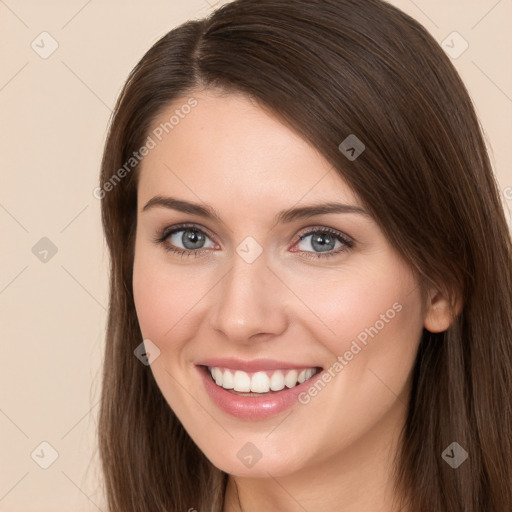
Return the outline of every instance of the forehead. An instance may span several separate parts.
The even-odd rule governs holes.
[[[297,201],[301,199],[344,200],[358,205],[357,197],[326,159],[312,146],[274,115],[243,94],[221,94],[215,91],[196,91],[177,99],[158,115],[148,133],[155,146],[140,163],[139,196],[143,200],[157,193],[175,193],[179,190],[191,198],[191,193],[199,197],[231,198],[248,205],[259,198],[266,202]]]

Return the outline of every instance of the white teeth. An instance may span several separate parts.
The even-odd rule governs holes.
[[[300,370],[289,370],[283,373],[281,370],[276,370],[269,375],[270,372],[262,371],[257,372],[250,375],[243,371],[238,370],[234,371],[217,367],[209,367],[210,374],[217,385],[226,389],[231,389],[240,392],[266,393],[270,390],[275,391],[281,391],[286,387],[291,388],[306,381],[316,374],[316,369],[312,368]]]
[[[251,392],[251,380],[250,376],[246,373],[242,371],[236,371],[234,375],[233,384],[235,391],[244,392]]]
[[[261,393],[265,393],[269,391],[270,382],[269,378],[265,372],[257,372],[252,376],[251,381],[251,392]]]
[[[217,385],[222,386],[223,382],[223,372],[219,369],[221,368],[213,368],[213,372],[212,375]]]
[[[315,370],[313,369],[305,369],[300,372],[298,376],[298,382],[301,383],[309,379],[315,374]]]
[[[284,376],[282,372],[278,370],[278,371],[274,372],[271,377],[270,380],[270,389],[273,391],[278,391],[282,390],[285,386],[285,381]]]
[[[228,370],[225,370],[223,374],[223,379],[222,386],[226,389],[233,389],[234,387],[234,377],[232,372]]]
[[[298,371],[296,370],[291,370],[286,374],[285,379],[285,385],[289,388],[291,388],[295,386],[297,382],[298,375]]]

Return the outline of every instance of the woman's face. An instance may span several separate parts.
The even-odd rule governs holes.
[[[426,313],[417,280],[344,181],[314,148],[274,117],[241,95],[222,95],[204,91],[176,101],[151,127],[149,149],[141,164],[133,284],[136,308],[142,334],[154,359],[150,366],[161,392],[193,440],[215,466],[230,474],[245,476],[282,476],[307,468],[357,459],[363,449],[375,454],[404,419],[412,369]],[[315,214],[306,208],[335,203],[339,205]]]

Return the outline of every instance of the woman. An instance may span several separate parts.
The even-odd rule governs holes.
[[[299,510],[408,512],[425,511],[505,512],[512,506],[512,360],[511,239],[475,112],[468,94],[451,62],[421,24],[380,0],[234,0],[203,20],[187,22],[157,41],[132,71],[117,103],[104,152],[99,190],[105,234],[111,257],[111,285],[99,437],[109,511],[222,511]]]

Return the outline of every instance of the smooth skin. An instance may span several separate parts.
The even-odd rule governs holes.
[[[138,187],[138,204],[133,286],[138,319],[144,339],[150,339],[161,351],[150,367],[164,397],[196,444],[213,464],[230,475],[224,512],[240,511],[234,483],[236,479],[243,511],[279,510],[285,512],[309,510],[356,512],[394,512],[391,465],[406,412],[411,382],[411,374],[423,326],[434,333],[448,329],[451,319],[448,300],[435,288],[422,295],[416,276],[384,236],[376,222],[365,212],[330,213],[274,225],[274,217],[282,210],[306,205],[336,202],[365,209],[352,190],[317,151],[271,113],[246,96],[198,89],[174,102],[154,123],[154,128],[165,121],[193,95],[198,104],[142,159]],[[194,363],[209,357],[267,358],[327,369],[350,348],[357,335],[373,325],[397,302],[402,308],[307,405],[299,403],[273,418],[250,421],[228,415],[211,402]],[[142,209],[154,196],[168,196],[214,208],[220,221],[160,206]],[[164,229],[183,223],[191,224],[205,235],[195,246],[183,237],[185,229],[168,237],[164,243],[155,242]],[[263,252],[250,264],[235,251],[246,237],[253,237]],[[251,469],[242,464],[236,454],[249,441],[263,454]],[[333,237],[327,239],[327,251],[313,241],[328,227],[352,241],[352,248]],[[184,256],[165,250],[165,243],[189,252]]]

